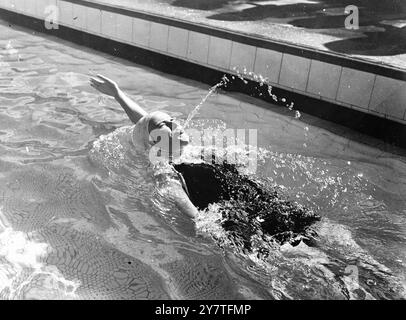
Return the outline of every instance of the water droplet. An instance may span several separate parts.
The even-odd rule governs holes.
[[[270,96],[273,96],[272,91],[272,86],[268,85],[268,92]]]
[[[373,286],[377,284],[376,283],[374,280],[370,279],[369,278],[366,282],[369,286]]]

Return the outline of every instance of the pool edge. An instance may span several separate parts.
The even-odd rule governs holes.
[[[233,77],[233,73],[221,68],[200,64],[160,52],[155,51],[118,40],[76,29],[68,26],[60,25],[58,29],[47,29],[42,19],[0,8],[0,17],[4,20],[39,32],[57,37],[140,64],[150,67],[163,72],[202,82],[211,85],[216,84],[224,74]],[[406,148],[406,127],[404,123],[362,111],[356,108],[347,107],[319,97],[303,94],[298,90],[272,84],[274,94],[280,97],[285,97],[287,101],[301,101],[295,104],[295,109],[322,119],[330,121],[382,140],[387,143]],[[229,84],[227,91],[240,92],[268,102],[286,107],[285,103],[276,103],[267,93],[266,87],[251,79],[244,79],[247,83],[237,78]]]

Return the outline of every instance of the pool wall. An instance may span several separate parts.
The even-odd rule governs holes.
[[[297,46],[242,34],[234,32],[116,6],[104,5],[92,1],[72,0],[0,0],[0,18],[24,26],[113,54],[166,72],[201,81],[212,85],[219,81],[223,74],[236,74],[236,69],[263,75],[273,87],[276,95],[295,102],[295,109],[336,122],[406,148],[406,71],[341,55]],[[263,87],[258,84],[257,79],[247,74],[248,84],[235,81],[228,89],[235,91],[240,91],[274,103]],[[52,7],[58,8],[58,29],[47,29],[43,20],[51,15]]]

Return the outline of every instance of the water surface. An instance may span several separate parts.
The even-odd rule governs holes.
[[[95,92],[88,84],[89,75],[100,73],[117,80],[122,88],[148,111],[163,110],[183,120],[207,93],[208,87],[199,83],[168,75],[59,40],[0,24],[0,297],[6,299],[38,299],[43,298],[76,299],[242,299],[297,299],[402,298],[406,259],[406,160],[401,152],[368,138],[306,115],[296,119],[294,111],[285,110],[238,95],[216,94],[208,99],[190,125],[196,128],[257,128],[261,157],[255,177],[268,184],[279,184],[289,197],[314,210],[322,216],[318,229],[320,238],[316,247],[284,245],[266,261],[219,248],[210,236],[215,226],[214,212],[202,213],[197,226],[178,211],[168,196],[169,191],[157,184],[146,163],[131,147],[131,123],[116,102]]]

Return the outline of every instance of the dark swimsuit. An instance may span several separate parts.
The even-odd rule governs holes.
[[[230,235],[238,240],[247,249],[253,249],[252,234],[269,236],[279,244],[285,243],[298,244],[301,240],[310,242],[315,234],[310,227],[314,222],[321,219],[318,215],[294,202],[284,199],[280,190],[274,187],[267,187],[262,183],[239,173],[235,166],[225,163],[221,164],[195,163],[172,164],[179,176],[185,191],[194,205],[201,210],[206,209],[211,202],[219,204],[223,219],[222,226]]]

